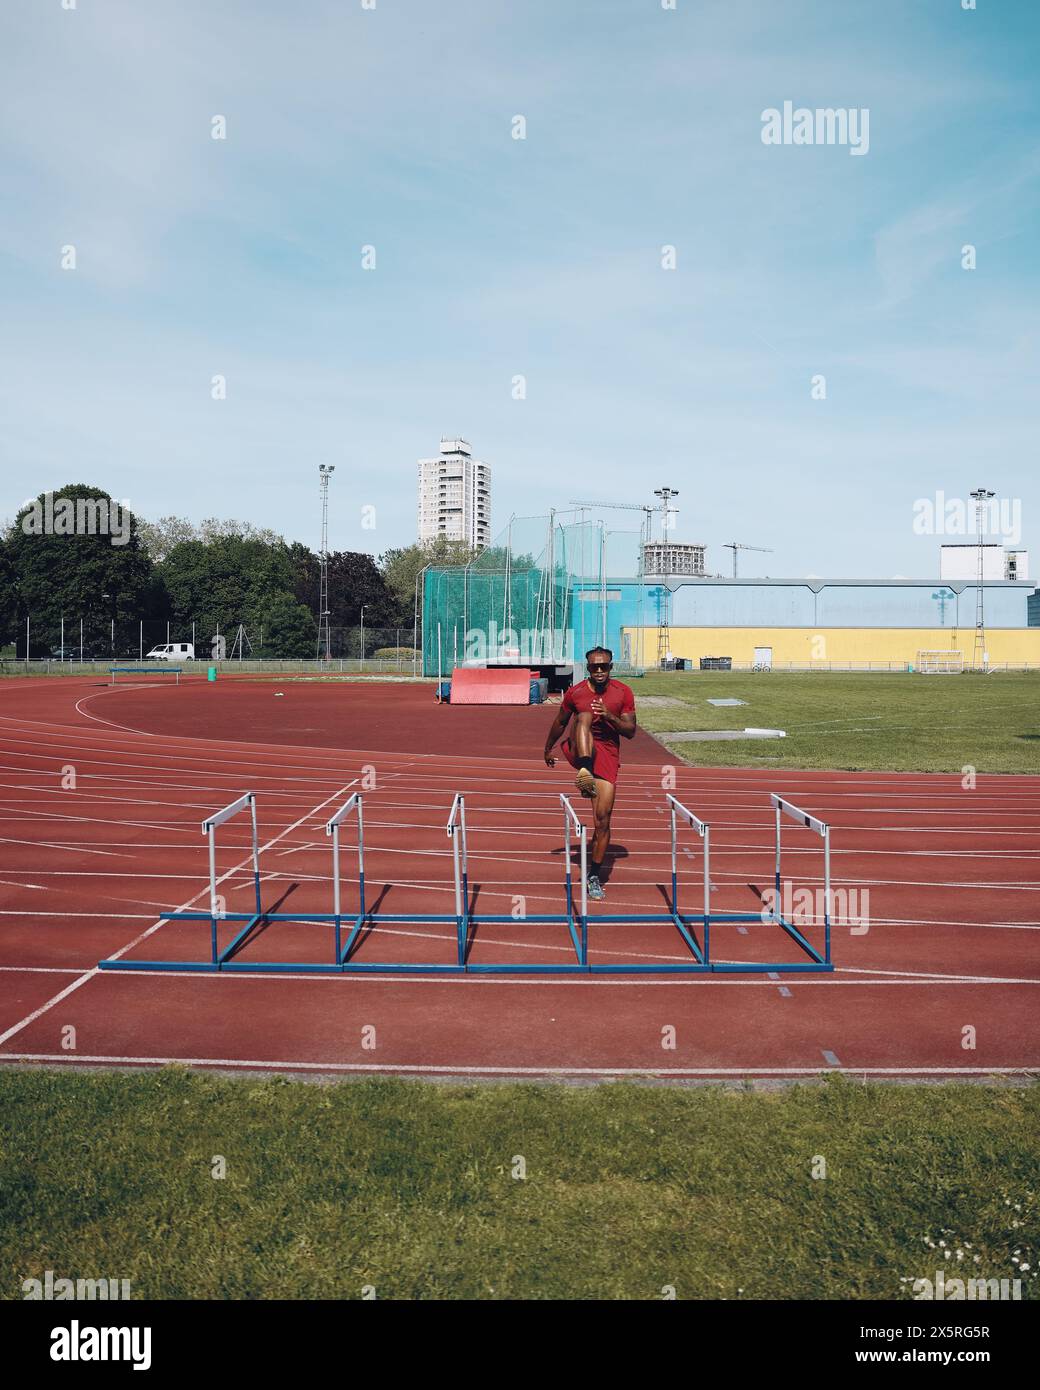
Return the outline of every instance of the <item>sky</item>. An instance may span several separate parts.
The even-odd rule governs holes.
[[[329,546],[381,553],[417,537],[416,460],[458,434],[492,467],[492,528],[584,498],[641,504],[663,485],[679,490],[672,538],[707,544],[709,569],[730,573],[729,540],[771,549],[740,554],[741,576],[937,577],[940,540],[923,504],[986,486],[1020,510],[1020,536],[1039,571],[1038,506],[1040,4],[1024,0],[861,0],[380,0],[177,0],[13,0],[0,10],[2,181],[0,185],[0,516],[11,517],[26,498],[71,481],[99,484],[143,516],[236,517],[318,547],[318,464],[333,464]],[[869,113],[863,154],[847,144],[764,144],[763,111],[803,106]]]

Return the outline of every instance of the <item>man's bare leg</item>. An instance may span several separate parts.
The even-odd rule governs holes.
[[[593,773],[594,744],[592,733],[593,714],[587,711],[577,715],[572,737],[572,746],[579,765],[576,781],[576,786],[583,796],[592,799],[596,794],[597,783]]]
[[[594,830],[591,849],[591,862],[589,866],[589,877],[599,883],[601,879],[603,862],[610,844],[611,830],[611,818],[616,792],[615,785],[601,778],[595,780],[594,821]]]

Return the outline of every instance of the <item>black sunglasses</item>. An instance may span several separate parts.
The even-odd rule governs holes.
[[[588,665],[588,670],[593,670],[604,669],[608,670],[612,668],[612,662],[594,663],[590,662]]]

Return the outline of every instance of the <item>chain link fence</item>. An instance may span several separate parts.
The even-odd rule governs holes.
[[[107,669],[111,665],[162,660],[271,669],[328,668],[389,671],[414,675],[418,662],[411,627],[331,627],[329,661],[318,661],[316,629],[313,642],[287,642],[261,623],[210,633],[199,622],[185,621],[68,618],[56,625],[34,624],[31,616],[14,641],[0,650],[6,670],[20,664],[46,670],[69,668]]]

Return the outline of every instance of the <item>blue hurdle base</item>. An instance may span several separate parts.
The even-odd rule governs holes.
[[[228,913],[217,919],[205,912],[175,912],[159,914],[164,921],[209,921],[214,934],[219,923],[245,923],[225,949],[208,962],[108,959],[99,961],[99,969],[109,971],[286,974],[298,973],[327,974],[375,973],[411,975],[518,974],[696,974],[831,973],[835,968],[792,924],[779,917],[765,922],[760,914],[723,912],[688,916],[673,912],[641,914],[605,913],[585,918],[564,914],[532,914],[520,920],[509,914],[382,914],[276,913]],[[520,921],[567,927],[575,961],[546,963],[471,962],[468,958],[476,930],[488,925],[516,924]],[[454,963],[359,962],[351,959],[361,933],[386,923],[443,924],[455,927],[457,959]],[[600,923],[667,924],[674,926],[692,956],[688,962],[634,963],[589,963],[588,958],[588,929]],[[336,943],[333,960],[327,963],[276,961],[243,962],[235,959],[258,926],[279,922],[325,922],[335,929]],[[703,928],[706,940],[712,925],[745,922],[782,928],[809,957],[804,961],[764,962],[715,962],[694,933]],[[341,943],[342,932],[349,932],[345,945]]]

